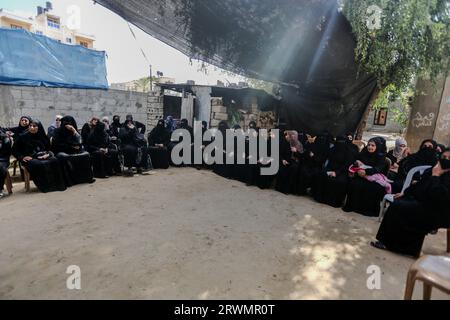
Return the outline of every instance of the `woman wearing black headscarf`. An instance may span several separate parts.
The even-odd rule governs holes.
[[[223,142],[222,146],[222,150],[216,150],[216,152],[220,154],[218,154],[214,156],[218,158],[221,157],[223,162],[222,164],[215,163],[213,166],[213,172],[223,177],[228,178],[231,176],[231,167],[226,165],[227,152],[226,151],[226,131],[230,129],[229,128],[228,123],[225,121],[221,121],[218,126],[218,132],[220,132],[222,136],[222,142]]]
[[[420,166],[435,166],[438,160],[438,155],[436,150],[437,144],[433,139],[427,139],[422,142],[418,152],[410,155],[402,160],[400,161],[398,171],[393,184],[392,183],[394,193],[397,193],[401,191],[405,180],[409,171],[414,168]]]
[[[352,146],[348,142],[348,138],[345,136],[339,136],[336,140],[334,147],[330,150],[330,154],[327,160],[323,170],[314,177],[312,185],[312,195],[316,201],[338,208],[342,206],[346,195],[349,178],[348,175],[348,169],[354,162],[358,154]]]
[[[347,212],[356,212],[368,216],[378,216],[381,201],[386,193],[386,188],[376,182],[367,180],[366,177],[378,174],[382,174],[386,175],[389,169],[389,165],[386,159],[386,147],[385,140],[379,137],[369,139],[368,146],[361,151],[356,160],[355,167],[359,169],[350,180],[347,195],[347,200],[343,210]]]
[[[170,141],[170,135],[168,130],[166,129],[164,120],[159,120],[156,127],[149,133],[148,137],[149,151],[153,166],[154,169],[169,169],[170,155],[168,149],[168,145]]]
[[[29,171],[31,178],[39,190],[44,193],[56,191],[62,191],[66,190],[66,186],[59,161],[54,156],[50,149],[50,142],[41,123],[35,120],[31,120],[30,122],[28,131],[20,135],[16,140],[13,147],[13,154],[28,171]]]
[[[276,138],[272,133],[265,130],[260,130],[260,139],[258,139],[258,157],[259,157],[257,165],[250,165],[250,169],[248,174],[247,183],[249,185],[254,185],[262,189],[267,189],[272,187],[276,175],[262,175],[260,171],[264,168],[269,168],[273,159],[271,148],[271,141]],[[262,149],[262,144],[266,144],[267,156],[263,158],[260,152]]]
[[[303,147],[298,139],[298,135],[297,131],[284,131],[284,139],[281,139],[280,148],[279,150],[280,154],[279,158],[280,160],[280,165],[278,175],[277,174],[276,190],[285,194],[295,194],[297,191],[297,180],[299,168],[299,165],[303,149]]]
[[[52,149],[58,159],[61,163],[67,187],[83,183],[94,183],[90,157],[89,153],[83,150],[81,136],[78,132],[76,121],[72,116],[66,116],[61,119],[61,124],[60,128],[56,129],[54,138],[52,140]]]
[[[26,116],[22,116],[19,121],[19,122],[18,126],[9,128],[4,128],[3,130],[8,133],[8,132],[12,133],[11,135],[16,138],[20,135],[26,132],[27,132],[29,125],[32,119],[30,117]]]
[[[93,167],[94,176],[97,178],[106,178],[113,175],[121,174],[121,168],[118,156],[118,152],[115,146],[111,144],[109,135],[106,130],[106,125],[102,122],[97,122],[90,133],[85,137],[84,144],[85,150],[90,153]]]
[[[315,138],[314,142],[310,139],[309,143],[305,147],[305,151],[303,155],[303,160],[300,167],[299,171],[298,184],[298,195],[305,195],[308,188],[312,187],[312,184],[315,176],[317,176],[322,170],[330,151],[332,139],[331,135],[327,132],[323,133]]]
[[[393,204],[389,207],[385,215],[376,237],[378,241],[370,244],[376,247],[415,257],[419,257],[425,236],[432,231],[442,228],[450,228],[450,149],[446,149],[442,154],[438,164],[425,172],[420,181],[413,185],[405,191],[405,194],[396,195],[396,199]]]
[[[4,196],[3,191],[5,181],[10,163],[10,158],[12,154],[12,141],[10,137],[0,128],[0,198]]]

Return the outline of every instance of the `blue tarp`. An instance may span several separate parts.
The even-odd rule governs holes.
[[[54,87],[100,89],[108,89],[105,52],[92,50],[76,45],[66,45],[44,36],[34,34],[24,30],[16,30],[0,28],[0,83],[12,85],[39,86]]]

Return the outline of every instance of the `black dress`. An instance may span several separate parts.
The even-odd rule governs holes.
[[[273,156],[271,152],[271,144],[272,138],[268,137],[267,139],[258,139],[258,155],[260,156],[257,165],[250,165],[249,175],[247,181],[248,185],[254,185],[262,189],[268,189],[272,187],[277,174],[271,175],[262,175],[262,169],[271,167],[271,163],[268,161],[273,160]],[[267,157],[261,157],[260,153],[261,149],[261,143],[265,143],[267,146]]]
[[[322,135],[318,136],[315,142],[311,144],[310,143],[306,144],[305,149],[299,169],[298,182],[298,186],[297,193],[300,195],[305,195],[308,188],[312,187],[314,179],[319,174],[323,171],[323,167],[328,157],[330,150],[330,146],[331,140],[328,135]]]
[[[52,140],[52,150],[60,162],[62,166],[66,184],[67,186],[71,186],[84,183],[93,183],[94,180],[90,156],[88,152],[84,151],[81,141],[81,136],[77,132],[73,133],[66,128],[66,125],[71,125],[77,130],[76,122],[72,116],[66,116],[61,119],[61,127],[55,130],[55,136]]]
[[[325,168],[314,177],[312,185],[312,195],[317,202],[329,205],[337,208],[342,207],[346,196],[349,178],[348,169],[354,162],[357,156],[357,153],[350,143],[343,141],[337,141],[335,145],[330,151],[330,155],[326,163]],[[333,178],[327,173],[333,172],[337,175]]]
[[[386,193],[386,188],[377,183],[369,181],[356,175],[350,180],[347,192],[347,200],[343,209],[344,211],[349,212],[353,211],[368,216],[375,217],[379,215],[380,203],[385,195]],[[362,150],[357,159],[371,168],[366,170],[367,177],[378,173],[387,174],[389,167],[386,161],[385,152],[378,152],[382,147],[377,141],[377,150],[373,153],[368,152],[367,148]]]
[[[170,156],[168,148],[168,145],[170,141],[170,136],[168,131],[165,127],[164,121],[160,120],[155,128],[149,133],[148,137],[149,151],[153,166],[154,169],[169,169]],[[157,146],[158,145],[163,145],[163,147]]]
[[[292,152],[290,144],[283,138],[281,138],[280,145],[280,165],[278,175],[277,174],[276,190],[285,194],[296,194],[298,191],[298,176],[301,154],[297,152]],[[283,160],[287,161],[287,165],[283,164]]]
[[[10,158],[12,154],[12,145],[11,140],[1,129],[0,131],[0,192],[3,191],[5,180],[7,175],[7,171],[10,163]]]
[[[143,134],[139,132],[136,126],[131,129],[126,123],[119,131],[119,137],[121,145],[121,151],[124,157],[124,166],[130,168],[136,167],[139,168],[147,169],[151,168],[151,162],[148,155],[149,154],[149,150]]]
[[[37,133],[33,134],[29,132],[22,134],[16,138],[13,148],[14,155],[29,172],[30,176],[34,183],[41,192],[45,193],[57,191],[62,191],[66,190],[66,186],[63,175],[60,163],[50,150],[50,142],[41,124],[39,124]],[[30,157],[33,159],[29,161],[24,161],[24,157]],[[43,156],[48,156],[45,160],[39,158]]]
[[[450,173],[446,173],[440,177],[433,177],[430,169],[424,173],[424,177],[416,184],[407,189],[404,196],[393,203],[388,209],[381,224],[376,238],[385,245],[391,251],[416,257],[420,256],[421,250],[425,236],[432,231],[441,228],[450,228]]]
[[[223,138],[222,143],[221,150],[219,149],[214,152],[214,156],[217,158],[221,158],[222,160],[222,164],[216,162],[213,166],[213,172],[218,175],[225,178],[230,178],[232,175],[232,166],[230,166],[226,164],[226,160],[228,155],[226,151],[226,140],[227,142],[226,131],[230,129],[229,128],[227,124],[225,122],[221,122],[219,125],[218,131],[221,133]]]
[[[110,143],[109,136],[105,129],[105,123],[99,122],[92,131],[88,131],[83,141],[84,143],[85,150],[90,152],[94,175],[97,178],[103,178],[121,173],[121,168],[118,156],[119,154],[117,148]]]
[[[438,155],[435,149],[429,148],[421,148],[417,153],[410,155],[401,161],[400,160],[398,172],[392,185],[393,187],[393,193],[397,193],[401,192],[402,188],[407,176],[408,172],[412,169],[419,166],[436,166],[438,159]]]

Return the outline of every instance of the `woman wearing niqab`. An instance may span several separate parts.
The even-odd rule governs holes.
[[[61,127],[55,130],[55,135],[51,142],[52,146],[52,150],[61,163],[67,187],[68,186],[85,183],[93,183],[94,181],[93,173],[91,165],[91,161],[89,153],[83,150],[81,135],[78,132],[77,124],[74,118],[70,116],[66,116],[61,119]]]

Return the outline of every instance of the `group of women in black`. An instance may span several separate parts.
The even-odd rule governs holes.
[[[373,246],[413,256],[419,256],[425,235],[440,228],[450,228],[450,150],[432,140],[425,140],[417,153],[409,154],[406,150],[406,141],[398,139],[394,150],[388,153],[385,139],[378,137],[371,139],[362,151],[354,144],[351,133],[334,138],[327,131],[315,137],[280,128],[279,145],[279,170],[275,175],[261,175],[261,168],[270,166],[274,156],[271,152],[271,143],[275,136],[272,132],[260,131],[254,122],[250,123],[248,133],[243,132],[239,126],[233,127],[237,134],[252,134],[258,137],[258,151],[266,143],[267,157],[252,161],[249,140],[244,137],[245,148],[241,151],[236,144],[232,153],[226,151],[226,131],[230,129],[226,121],[221,121],[218,129],[223,135],[223,151],[221,155],[224,164],[197,164],[196,168],[209,168],[222,177],[233,179],[265,189],[273,187],[282,193],[300,195],[310,194],[316,201],[350,212],[355,212],[368,216],[378,216],[381,201],[388,192],[395,194],[395,200],[386,213]],[[111,126],[106,118],[103,122],[94,117],[79,134],[75,120],[69,116],[61,118],[61,125],[55,130],[51,142],[39,121],[25,117],[21,119],[18,127],[6,129],[14,134],[13,147],[3,132],[0,142],[0,180],[4,175],[4,170],[9,164],[9,156],[11,152],[29,172],[37,187],[43,192],[62,190],[76,184],[94,182],[94,176],[102,178],[121,173],[119,153],[123,154],[125,167],[167,169],[171,164],[171,151],[176,143],[171,141],[171,134],[175,128],[185,129],[193,137],[193,130],[184,119],[177,127],[161,119],[148,136],[148,145],[143,135],[146,130],[129,116],[123,125],[116,116]],[[404,193],[400,193],[408,172],[413,168],[425,165],[431,167],[423,175],[414,177],[412,185]],[[202,134],[208,129],[205,121],[202,126]],[[233,164],[227,164],[227,157],[233,157]],[[203,142],[202,150],[209,142]]]
[[[122,174],[122,168],[118,154],[123,153],[125,167],[129,170],[136,167],[138,172],[151,168],[151,161],[148,157],[148,151],[143,133],[145,133],[145,126],[133,120],[132,116],[127,116],[125,123],[120,126],[116,136],[113,135],[108,119],[101,121],[96,116],[84,125],[80,133],[75,119],[71,115],[56,119],[59,123],[50,136],[48,135],[40,122],[29,117],[22,117],[17,127],[0,129],[0,186],[2,191],[12,154],[19,162],[21,167],[26,168],[35,184],[41,192],[63,191],[72,186],[84,183],[93,183],[96,178],[108,178],[109,176]]]

